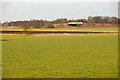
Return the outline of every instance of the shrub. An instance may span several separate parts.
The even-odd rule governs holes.
[[[55,28],[55,27],[50,21],[46,26],[46,28]]]

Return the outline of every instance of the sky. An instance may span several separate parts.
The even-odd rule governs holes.
[[[8,21],[12,21],[27,20],[35,19],[40,20],[40,19],[47,20],[54,20],[58,18],[62,18],[75,19],[81,19],[86,18],[87,20],[88,16],[116,16],[117,18],[118,14],[118,2],[2,2],[2,22]]]

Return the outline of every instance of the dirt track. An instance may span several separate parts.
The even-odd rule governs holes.
[[[23,31],[0,31],[1,32],[3,33],[1,34],[25,34],[23,33],[32,34],[66,34],[64,33],[71,34],[110,34],[119,33],[117,32],[91,32],[87,31],[83,32],[85,31],[80,32],[76,31],[29,31],[25,32]]]

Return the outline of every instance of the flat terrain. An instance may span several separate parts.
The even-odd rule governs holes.
[[[74,28],[34,28],[29,31],[115,31],[113,32],[117,31],[118,33],[118,28],[116,27],[107,27],[93,28],[84,28],[80,27],[82,28],[72,27]],[[15,31],[23,31],[23,29],[3,29],[5,28],[1,29],[0,27],[0,30],[7,31],[5,30],[10,31],[8,30],[12,31],[10,30]]]
[[[6,36],[4,35],[2,40],[3,44],[2,48],[3,52],[2,59],[3,57],[3,78],[117,78],[118,76],[118,40],[117,35],[98,35],[83,34],[79,35],[36,35],[36,36],[12,35]]]
[[[0,80],[2,77],[2,53],[0,51]]]

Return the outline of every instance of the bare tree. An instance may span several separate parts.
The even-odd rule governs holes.
[[[95,22],[92,18],[92,16],[89,16],[88,19],[88,26],[90,27],[94,27],[95,26]]]
[[[28,30],[32,29],[32,26],[29,25],[29,23],[25,22],[24,23],[22,26],[23,29],[25,34],[29,33],[28,32]]]

